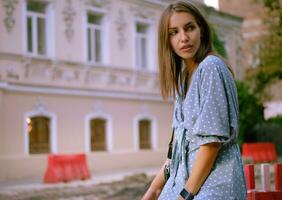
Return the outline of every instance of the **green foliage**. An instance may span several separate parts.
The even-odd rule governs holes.
[[[280,5],[279,0],[262,0],[263,5],[271,10],[275,10],[279,8]]]
[[[236,83],[238,92],[239,105],[240,117],[239,124],[240,124],[238,141],[240,145],[245,142],[272,142],[275,144],[278,155],[282,155],[282,116],[278,116],[273,118],[271,118],[265,121],[263,114],[264,107],[263,106],[258,99],[257,96],[252,93],[250,89],[245,83],[237,81]]]
[[[282,115],[277,115],[279,116],[273,117],[268,119],[267,122],[272,123],[278,124],[282,126]]]
[[[236,83],[238,92],[239,106],[240,116],[239,125],[240,123],[239,134],[239,144],[241,144],[244,142],[253,142],[257,140],[254,129],[255,125],[263,122],[264,119],[263,114],[263,109],[264,109],[262,104],[260,104],[256,96],[252,93],[250,89],[245,83],[237,81]]]
[[[225,58],[227,57],[227,54],[224,46],[224,42],[222,42],[219,38],[215,29],[213,26],[210,26],[211,30],[212,40],[212,45],[214,50],[220,55]]]
[[[278,117],[271,118],[264,122],[256,125],[254,129],[254,131],[257,137],[257,141],[267,142],[271,142],[275,144],[277,152],[280,155],[282,155],[282,145],[281,147],[282,141],[282,116],[276,116]]]

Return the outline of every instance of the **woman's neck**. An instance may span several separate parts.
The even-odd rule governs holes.
[[[187,68],[188,73],[191,74],[193,73],[191,72],[193,72],[197,65],[197,63],[193,60],[184,60],[184,62]]]

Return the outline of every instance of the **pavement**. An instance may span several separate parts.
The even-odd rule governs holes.
[[[134,199],[139,200],[145,192],[151,182],[153,177],[158,171],[160,167],[152,167],[150,168],[144,168],[106,172],[93,172],[90,179],[82,181],[74,181],[65,183],[47,184],[43,183],[42,177],[35,177],[27,179],[10,180],[6,181],[0,181],[0,200],[125,200],[129,199],[134,200]],[[261,181],[260,164],[255,165],[256,183],[256,188],[261,190]],[[270,169],[271,177],[271,188],[274,189],[274,170],[272,165]]]
[[[0,200],[32,200],[34,199],[39,200],[48,199],[71,200],[85,200],[112,199],[121,200],[125,198],[124,195],[133,197],[130,199],[137,199],[142,194],[143,194],[147,186],[151,181],[153,176],[158,172],[159,168],[155,167],[150,168],[130,169],[130,170],[106,172],[95,172],[90,175],[92,175],[90,179],[82,181],[74,181],[65,183],[47,184],[43,183],[42,177],[36,177],[23,179],[4,181],[0,181]],[[129,190],[131,194],[128,194]]]

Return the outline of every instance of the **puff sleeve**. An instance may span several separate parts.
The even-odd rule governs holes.
[[[229,98],[232,87],[230,87],[230,83],[233,87],[234,83],[233,78],[227,67],[220,59],[219,62],[209,59],[203,63],[199,70],[198,88],[199,104],[199,114],[195,121],[192,131],[193,136],[194,135],[198,145],[201,145],[213,142],[218,142],[223,143],[227,142],[231,138],[230,127],[230,118],[236,115],[229,113],[234,111],[233,109],[229,110],[232,106]]]

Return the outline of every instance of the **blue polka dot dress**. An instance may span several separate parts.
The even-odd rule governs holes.
[[[194,200],[246,200],[246,187],[242,161],[239,148],[236,142],[238,131],[238,122],[239,116],[237,92],[233,77],[226,65],[219,57],[213,55],[209,55],[199,64],[192,77],[188,92],[185,97],[176,96],[173,119],[173,126],[175,133],[171,165],[171,175],[164,187],[159,197],[159,200],[176,200],[179,196],[180,191],[182,190],[191,172],[196,155],[201,145],[213,142],[220,142],[222,145],[212,170],[199,191],[195,196]]]

